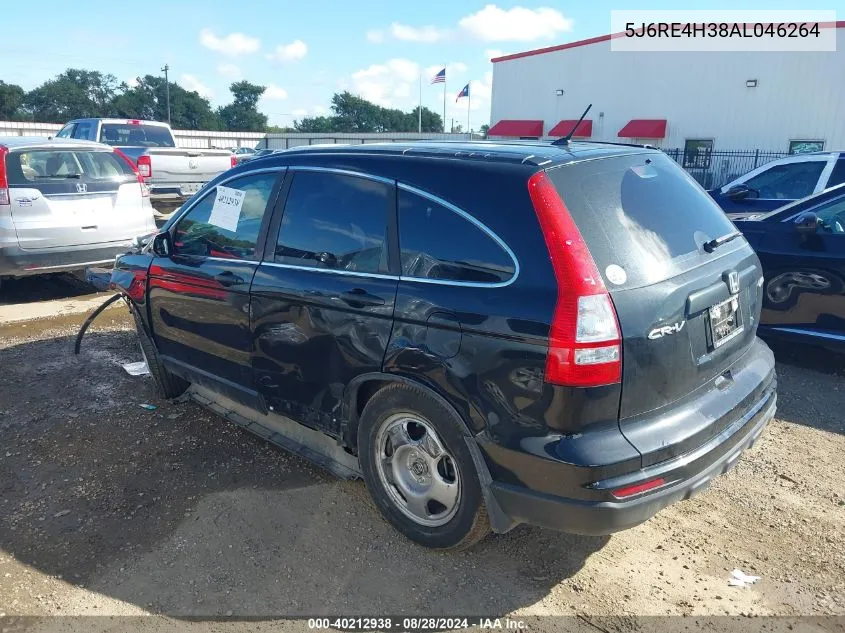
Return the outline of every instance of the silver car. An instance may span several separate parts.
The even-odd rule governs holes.
[[[118,150],[103,144],[71,140],[28,137],[0,137],[0,279],[74,270],[96,265],[110,265],[117,255],[123,254],[141,237],[156,231],[147,188],[132,162]]]

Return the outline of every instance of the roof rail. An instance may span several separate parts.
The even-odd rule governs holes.
[[[574,142],[582,142],[592,144],[598,144],[618,146],[631,147],[636,147],[652,149],[661,149],[655,145],[645,144],[629,143],[619,142],[603,141],[593,140],[582,140]]]

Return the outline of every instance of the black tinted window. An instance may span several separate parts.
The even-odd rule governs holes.
[[[695,265],[696,257],[704,257],[701,246],[704,242],[734,232],[735,228],[716,204],[686,173],[664,154],[648,153],[581,162],[552,169],[547,172],[577,225],[601,272],[607,277],[607,268],[613,264],[623,270],[612,269],[610,288],[628,287],[661,281]]]
[[[114,146],[174,147],[174,141],[170,130],[164,126],[139,124],[110,124],[101,125],[99,141]]]
[[[235,259],[253,259],[258,235],[278,174],[274,173],[264,173],[243,177],[226,183],[225,187],[243,192],[243,202],[233,224],[235,231],[220,224],[230,225],[228,220],[214,211],[215,202],[218,198],[219,187],[212,187],[205,195],[177,224],[175,234],[175,254],[202,256],[210,256]]]
[[[811,160],[805,161],[776,165],[747,180],[745,184],[757,193],[756,197],[763,199],[778,199],[793,200],[802,198],[811,194],[817,184],[822,171],[827,164],[827,160]]]
[[[827,185],[828,188],[839,184],[845,183],[845,157],[840,157],[836,162]]]
[[[285,207],[276,250],[275,262],[304,266],[373,273],[387,272],[386,225],[389,197],[392,187],[366,178],[328,173],[300,171],[294,177]]]
[[[403,276],[467,282],[496,283],[508,281],[513,277],[515,270],[514,262],[507,252],[484,230],[459,214],[440,204],[422,196],[399,189],[399,237]]]

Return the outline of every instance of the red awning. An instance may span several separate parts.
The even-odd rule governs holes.
[[[666,134],[667,119],[633,119],[626,124],[618,133],[618,137],[635,138],[643,138],[652,139],[665,138]]]
[[[578,123],[578,126],[573,137],[591,137],[593,121],[585,118],[579,125],[577,120],[563,120],[561,121],[549,131],[548,136],[558,136],[562,137],[568,135]]]
[[[488,136],[528,137],[541,137],[543,134],[543,128],[544,122],[541,120],[501,120],[488,129]]]

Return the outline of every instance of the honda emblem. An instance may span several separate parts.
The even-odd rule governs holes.
[[[738,274],[735,270],[728,273],[728,286],[731,294],[735,295],[739,293],[739,281]]]
[[[87,185],[84,183],[77,183],[76,185],[76,189],[78,193],[87,193]]]

